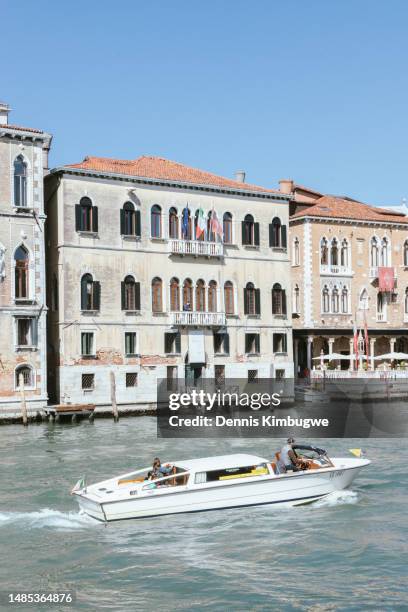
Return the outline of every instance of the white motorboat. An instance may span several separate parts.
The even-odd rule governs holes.
[[[348,487],[362,468],[370,464],[368,459],[356,457],[329,458],[323,449],[295,445],[294,450],[305,462],[302,471],[285,471],[279,464],[279,453],[274,461],[248,454],[236,454],[171,462],[172,474],[153,480],[148,479],[150,467],[131,472],[88,486],[82,481],[71,491],[77,498],[80,508],[87,514],[102,521],[109,521],[249,506],[255,505],[289,503],[296,505],[310,503],[331,493]]]

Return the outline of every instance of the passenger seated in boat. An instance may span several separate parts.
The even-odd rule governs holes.
[[[284,467],[286,471],[299,471],[301,468],[301,461],[296,455],[292,447],[296,440],[292,437],[288,437],[286,445],[281,448],[280,453],[280,462]]]
[[[156,478],[161,478],[177,472],[175,466],[171,466],[170,464],[162,465],[160,460],[157,456],[153,462],[153,472],[156,476]],[[172,485],[176,484],[174,479],[171,479],[162,484]]]

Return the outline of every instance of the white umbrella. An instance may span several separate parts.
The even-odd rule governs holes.
[[[408,360],[408,355],[407,353],[397,352],[392,352],[381,355],[375,356],[374,359],[377,360],[383,359],[402,360]]]
[[[353,354],[344,355],[339,353],[328,353],[330,354],[321,355],[317,357],[314,357],[313,360],[324,360],[328,361],[335,360],[355,360],[356,358],[357,357]],[[366,359],[368,358],[364,355],[360,355],[358,358],[363,357],[361,358]]]

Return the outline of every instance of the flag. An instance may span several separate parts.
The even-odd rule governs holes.
[[[198,211],[198,213],[196,225],[196,239],[198,239],[204,234],[206,227],[206,222],[203,209],[201,207]]]
[[[75,484],[71,491],[71,495],[72,494],[77,491],[79,491],[85,488],[85,478],[83,477]]]
[[[394,267],[378,267],[379,291],[382,292],[389,292],[393,291],[395,285],[394,280]]]
[[[181,228],[182,232],[182,236],[183,238],[187,238],[189,234],[189,214],[188,203],[187,206],[183,209],[182,214],[182,226]]]
[[[221,238],[222,240],[223,234],[223,229],[222,225],[219,221],[216,212],[213,207],[211,215],[211,231],[216,235],[218,234]]]
[[[358,360],[359,356],[358,351],[358,333],[356,320],[354,320],[353,333],[353,341],[354,353],[356,365],[358,368]]]

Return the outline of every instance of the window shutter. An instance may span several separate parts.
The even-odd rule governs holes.
[[[283,248],[287,248],[287,227],[286,225],[282,225],[281,228],[281,236],[282,246]]]
[[[242,245],[246,245],[245,227],[245,221],[243,221],[241,222],[242,230]]]
[[[98,281],[94,281],[93,285],[94,293],[94,309],[98,311],[100,310],[100,303],[101,291],[100,282]]]
[[[247,289],[245,287],[244,290],[244,314],[249,314],[248,305],[247,293]]]
[[[287,314],[286,297],[286,291],[284,290],[282,290],[282,314],[285,315]]]
[[[125,289],[125,283],[123,280],[121,283],[121,308],[122,310],[126,310]]]
[[[250,336],[251,335],[247,334],[245,336],[245,353],[249,353],[250,349]]]
[[[140,283],[138,282],[136,283],[135,284],[135,306],[136,310],[140,310],[141,309],[140,290]]]
[[[274,247],[275,246],[274,241],[274,236],[273,227],[273,223],[269,224],[269,245],[270,247]]]
[[[81,206],[78,204],[76,204],[75,207],[75,227],[76,231],[81,231]]]
[[[230,334],[226,333],[224,335],[224,352],[225,354],[229,354],[230,350],[229,343],[229,335]]]
[[[178,354],[182,353],[181,352],[181,337],[180,332],[177,332],[175,336],[175,352]]]
[[[125,211],[122,207],[122,209],[120,209],[120,232],[122,236],[125,235],[126,235],[125,232]]]
[[[136,210],[135,213],[135,230],[136,236],[140,237],[141,235],[141,215],[140,210]]]
[[[260,313],[261,315],[260,302],[260,289],[258,288],[259,289],[255,289],[255,313],[259,315]]]
[[[283,338],[282,347],[283,352],[287,352],[287,334],[283,334]]]
[[[254,244],[257,246],[261,245],[260,244],[260,238],[259,223],[257,222],[255,223],[254,224]]]
[[[257,334],[255,336],[255,351],[256,353],[260,353],[260,336],[261,335]]]
[[[83,281],[81,281],[81,310],[86,310],[87,308],[87,283]]]
[[[92,206],[92,231],[96,233],[98,232],[98,209],[95,205],[93,208]]]

